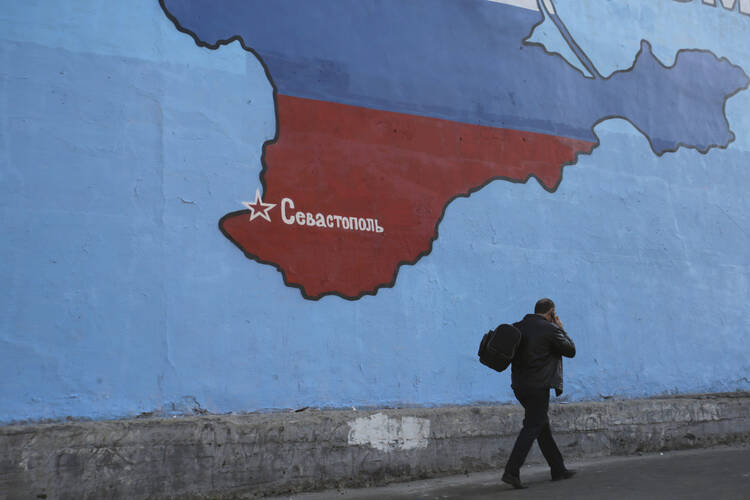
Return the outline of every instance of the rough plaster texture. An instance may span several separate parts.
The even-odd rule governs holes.
[[[523,412],[519,405],[486,406],[360,411],[309,411],[298,413],[199,416],[168,419],[149,419],[10,426],[0,428],[0,491],[4,498],[27,498],[39,495],[60,499],[103,498],[238,498],[343,485],[368,485],[502,467],[509,453],[521,424]],[[567,459],[750,442],[750,393],[723,394],[591,403],[552,404],[551,411],[554,433]],[[429,421],[426,447],[389,447],[351,443],[352,430],[362,418],[383,423],[383,433],[394,422]],[[538,450],[534,449],[528,462],[541,461]]]
[[[271,83],[260,61],[237,42],[212,50],[200,47],[168,19],[156,0],[51,2],[42,0],[3,0],[0,21],[0,313],[0,424],[62,418],[109,419],[205,411],[218,414],[310,407],[438,406],[512,402],[507,374],[492,374],[475,359],[480,335],[499,323],[519,320],[542,295],[552,297],[580,353],[564,366],[569,401],[646,397],[664,393],[696,393],[750,390],[750,263],[748,259],[750,240],[750,91],[743,91],[726,101],[726,118],[737,139],[727,147],[702,154],[689,148],[657,157],[644,136],[622,119],[605,121],[594,129],[601,146],[565,169],[564,180],[553,195],[534,181],[523,184],[497,181],[447,206],[432,252],[413,266],[403,266],[394,287],[352,302],[329,296],[315,303],[285,284],[275,268],[248,260],[218,229],[218,219],[253,197],[260,184],[262,146],[277,128]],[[567,0],[553,3],[561,18],[603,75],[630,68],[644,38],[664,64],[672,64],[679,49],[705,49],[750,72],[750,16],[700,2]],[[425,34],[429,52],[443,52],[457,37],[453,33]],[[691,75],[683,88],[689,96],[710,75]],[[580,95],[584,86],[559,86],[561,100]],[[549,54],[538,80],[549,78],[543,69],[567,63]],[[379,87],[396,86],[404,77],[394,73]],[[340,9],[338,23],[349,23],[347,9]],[[540,54],[543,48],[525,46],[523,54]],[[424,19],[402,19],[417,29]],[[448,78],[437,67],[433,82]]]

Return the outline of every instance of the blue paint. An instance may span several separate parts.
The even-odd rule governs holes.
[[[745,91],[727,101],[727,116],[737,139],[726,149],[703,154],[684,149],[657,158],[644,137],[621,119],[596,126],[601,146],[568,168],[557,193],[549,194],[537,184],[495,183],[448,206],[433,252],[414,266],[402,267],[395,287],[352,303],[332,296],[307,302],[272,268],[247,261],[216,229],[216,222],[233,202],[238,210],[259,185],[260,150],[275,129],[271,88],[258,61],[235,44],[214,51],[198,48],[189,36],[177,32],[154,1],[128,2],[127,21],[103,27],[105,19],[119,20],[119,6],[77,1],[75,15],[63,7],[19,0],[7,3],[0,45],[0,254],[0,421],[79,416],[98,419],[137,415],[141,412],[188,413],[197,405],[214,412],[326,406],[431,405],[512,401],[509,375],[493,373],[479,364],[474,354],[482,333],[498,322],[521,318],[540,296],[551,296],[577,345],[579,355],[565,364],[567,398],[574,400],[690,392],[750,390],[750,305],[750,201],[745,194],[750,183],[750,96]],[[711,28],[746,36],[750,25],[745,16],[709,9],[709,25],[691,32],[691,47],[710,48],[717,43]],[[618,33],[628,11],[621,2],[587,3],[591,33]],[[631,63],[641,38],[656,29],[683,36],[679,23],[641,22],[643,33],[625,54]],[[750,58],[739,41],[723,41],[724,55],[748,72]],[[661,1],[653,10],[662,19],[700,6]],[[581,45],[604,75],[608,43],[597,49]],[[578,42],[583,34],[564,9],[568,2],[557,9]]]
[[[582,59],[574,49],[575,45],[569,34],[561,29],[561,20],[544,9],[542,11],[543,21],[535,25],[531,33],[525,42],[537,44],[543,47],[551,53],[558,54],[587,78],[593,78],[594,76],[590,70],[583,63]]]
[[[194,33],[197,42],[211,47],[238,36],[263,59],[279,93],[489,126],[527,130],[593,141],[592,126],[602,118],[616,116],[629,119],[650,138],[658,155],[686,143],[703,151],[714,145],[725,145],[733,139],[724,122],[723,105],[725,98],[750,84],[744,71],[705,52],[683,52],[669,71],[652,55],[650,45],[644,42],[632,70],[615,74],[609,79],[586,79],[579,69],[522,42],[542,19],[539,12],[487,1],[459,2],[448,0],[358,2],[343,9],[341,2],[293,0],[272,3],[239,1],[216,3],[205,0],[177,1],[164,0],[165,7],[180,28]],[[556,50],[571,62],[570,47],[557,41]],[[707,73],[713,78],[694,78]]]
[[[628,68],[632,62],[632,55],[637,51],[642,39],[649,39],[656,55],[665,65],[672,65],[677,51],[686,48],[702,48],[740,64],[747,56],[746,44],[741,42],[747,38],[749,16],[704,4],[699,0],[684,3],[677,0],[654,1],[650,0],[630,0],[623,2],[616,0],[601,0],[594,11],[587,0],[566,0],[555,2],[556,10],[578,43],[591,59],[603,75]],[[599,23],[608,30],[603,37],[600,30],[590,30],[589,25]]]

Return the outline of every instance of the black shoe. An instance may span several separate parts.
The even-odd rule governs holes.
[[[557,481],[571,478],[575,475],[577,471],[572,469],[565,469],[563,472],[554,474],[553,473],[551,481]]]
[[[514,476],[506,472],[502,475],[502,481],[512,486],[516,489],[525,489],[526,487],[521,482],[519,476]]]

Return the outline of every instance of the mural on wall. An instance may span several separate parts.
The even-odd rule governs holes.
[[[685,147],[705,153],[714,148],[724,148],[735,139],[723,110],[727,99],[750,85],[743,69],[704,50],[681,49],[670,67],[655,58],[648,40],[643,40],[631,67],[604,77],[569,32],[551,0],[478,0],[470,4],[451,0],[361,1],[345,5],[334,0],[289,0],[276,2],[159,0],[164,11],[180,31],[190,34],[198,45],[214,49],[237,40],[260,60],[274,89],[277,134],[263,146],[262,187],[242,210],[226,214],[219,223],[222,232],[252,260],[277,266],[288,286],[298,287],[306,299],[317,299],[330,294],[353,300],[394,284],[400,265],[413,264],[430,252],[447,205],[457,197],[467,196],[495,180],[523,183],[534,177],[550,194],[562,183],[563,167],[576,163],[579,154],[588,154],[599,144],[593,128],[604,120],[622,117],[644,134],[656,156]],[[714,78],[694,79],[695,74],[712,74]],[[346,7],[346,18],[336,13]]]
[[[0,377],[0,422],[77,417],[92,418],[287,409],[457,405],[514,401],[508,373],[492,374],[475,359],[478,336],[497,324],[522,318],[541,295],[553,298],[580,352],[566,368],[567,401],[750,389],[750,252],[750,91],[750,3],[746,0],[503,0],[212,1],[136,0],[131,2],[6,0],[0,23],[0,247]]]

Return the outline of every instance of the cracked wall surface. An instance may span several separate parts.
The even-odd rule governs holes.
[[[235,498],[241,495],[283,494],[313,489],[384,484],[389,482],[501,468],[511,450],[523,417],[523,410],[515,405],[362,411],[322,411],[311,409],[302,412],[244,415],[214,415],[161,419],[156,418],[0,427],[0,492],[45,495],[49,498],[148,498],[186,495],[192,498]],[[725,445],[746,445],[750,443],[750,397],[747,392],[636,400],[551,405],[551,420],[556,439],[567,460]],[[528,458],[531,463],[545,462],[536,446]]]

